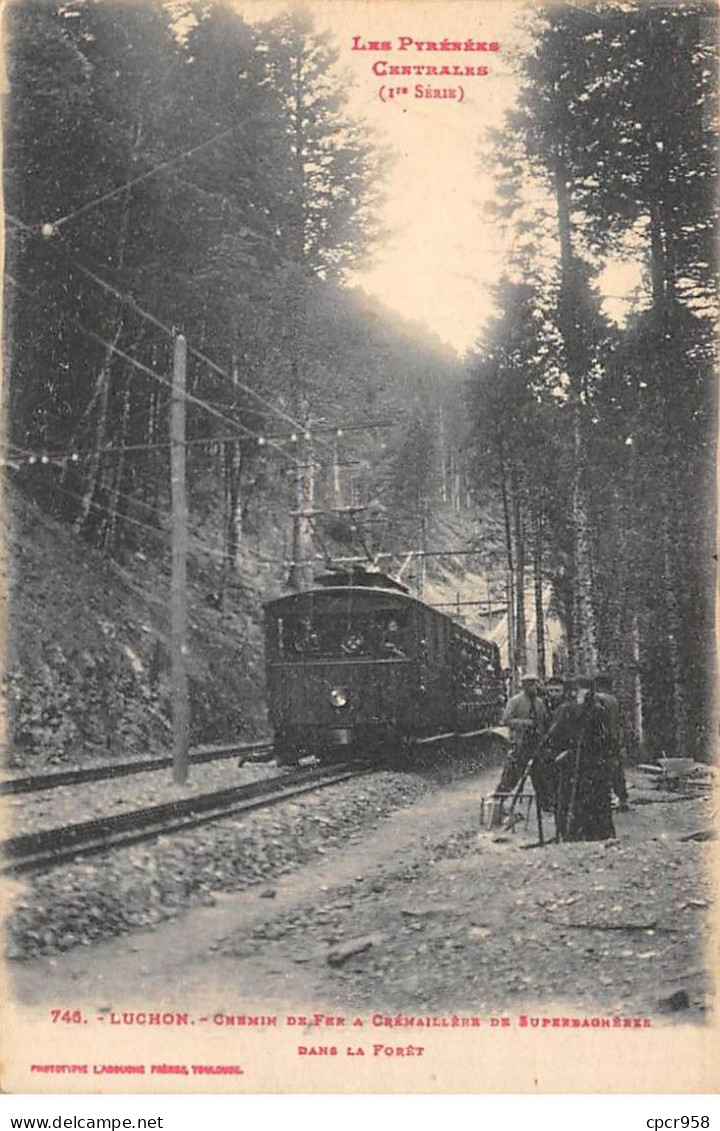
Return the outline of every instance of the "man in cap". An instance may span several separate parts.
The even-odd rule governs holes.
[[[565,747],[559,744],[567,734],[572,707],[575,702],[576,689],[574,682],[559,676],[551,676],[545,682],[545,704],[547,711],[546,730],[539,743],[534,755],[534,768],[531,776],[543,810],[556,814],[560,774],[555,765],[555,758]],[[559,718],[560,722],[559,727],[554,726]]]
[[[554,812],[557,840],[566,839],[574,770],[574,751],[578,736],[579,716],[578,701],[578,680],[568,677],[562,683],[562,698],[555,710],[548,729],[542,740],[539,754],[552,780]]]
[[[538,680],[535,672],[528,672],[521,679],[522,690],[508,701],[500,724],[510,728],[511,747],[506,759],[500,781],[496,790],[496,795],[506,795],[511,793],[520,780],[530,759],[534,754],[539,741],[547,728],[547,709],[538,694]]]
[[[563,700],[565,691],[564,681],[562,677],[556,676],[552,676],[545,681],[545,700],[548,711],[548,722],[552,723]]]

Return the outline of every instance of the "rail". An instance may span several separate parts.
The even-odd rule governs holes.
[[[0,842],[0,853],[4,860],[1,871],[12,874],[47,870],[61,863],[123,847],[158,837],[181,832],[237,814],[279,803],[310,791],[326,787],[372,772],[377,768],[364,763],[345,763],[332,766],[304,768],[266,780],[110,816],[12,837]]]
[[[106,765],[53,772],[5,780],[0,783],[0,795],[15,795],[20,793],[45,791],[62,786],[87,783],[171,768],[173,763],[169,756],[128,762],[110,763]],[[227,744],[201,748],[190,754],[190,764],[199,764],[231,758],[241,754],[255,754],[254,761],[270,760],[272,756],[272,743],[265,741],[245,744]]]

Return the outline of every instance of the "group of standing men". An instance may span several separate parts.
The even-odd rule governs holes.
[[[610,793],[615,790],[621,809],[628,809],[626,786],[621,751],[619,704],[608,676],[585,680],[564,680],[553,678],[547,681],[543,698],[537,677],[530,673],[522,679],[522,691],[508,700],[502,721],[511,731],[511,746],[496,793],[497,798],[510,796],[528,771],[540,808],[554,814],[557,840],[580,841],[603,840],[615,837]]]

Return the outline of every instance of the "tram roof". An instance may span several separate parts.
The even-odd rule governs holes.
[[[312,600],[349,595],[369,595],[389,597],[420,605],[426,608],[430,608],[422,600],[412,594],[403,587],[394,588],[377,585],[372,586],[358,585],[337,584],[319,586],[285,595],[265,603],[264,607],[270,609],[277,605],[303,601],[303,599]]]
[[[310,601],[320,600],[345,594],[364,595],[372,594],[413,604],[441,619],[450,621],[461,636],[489,643],[493,642],[453,620],[447,613],[435,608],[410,592],[407,586],[395,580],[394,588],[389,584],[385,586],[376,583],[372,585],[325,584],[309,589],[287,594],[264,603],[263,608],[268,611],[305,600]],[[394,580],[381,573],[374,576],[390,582]]]

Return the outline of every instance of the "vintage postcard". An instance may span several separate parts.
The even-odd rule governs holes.
[[[2,1088],[12,1093],[339,1092],[713,1092],[717,1089],[716,736],[717,6],[688,0],[583,0],[546,6],[509,0],[308,0],[14,0],[4,6],[4,397],[3,500],[4,652]]]

